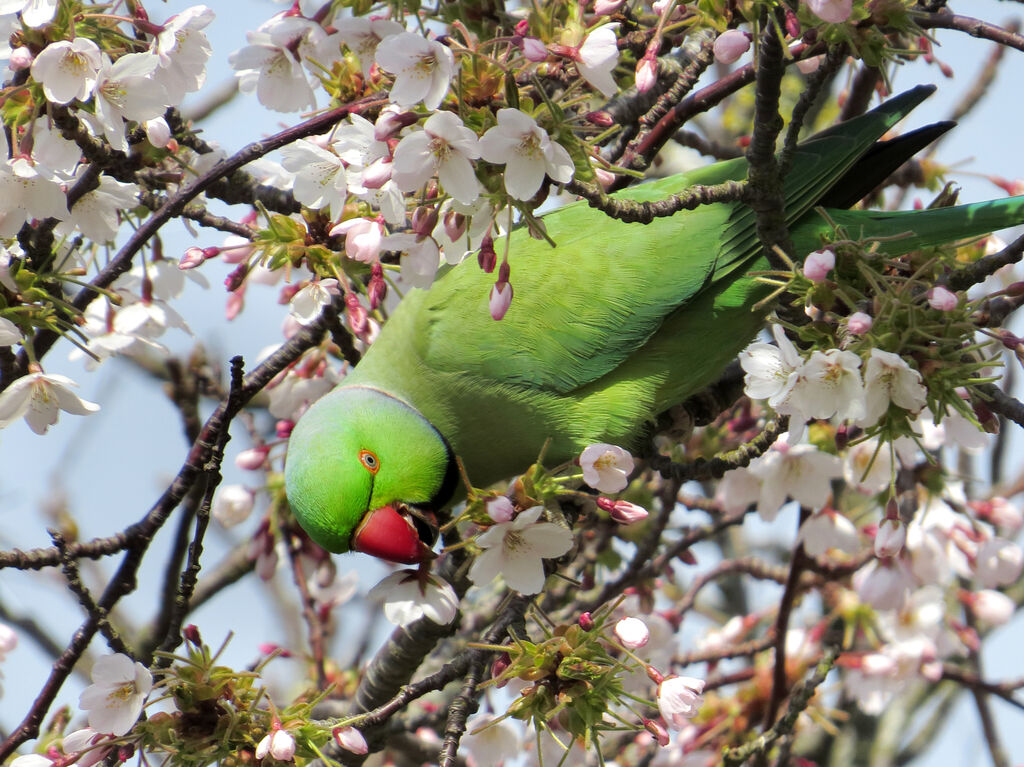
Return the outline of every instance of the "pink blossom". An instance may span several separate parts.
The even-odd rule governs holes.
[[[806,278],[816,283],[824,281],[829,271],[833,269],[835,265],[835,253],[831,250],[827,249],[813,252],[806,257],[803,267],[803,273]]]
[[[751,42],[749,34],[739,29],[731,29],[722,33],[715,41],[713,51],[715,59],[719,64],[728,65],[734,63],[750,48]]]
[[[1011,598],[998,591],[986,589],[974,593],[963,591],[960,595],[961,600],[967,605],[978,618],[993,626],[1003,625],[1009,621],[1015,610],[1015,604]]]
[[[958,304],[958,299],[956,294],[941,286],[937,286],[928,291],[928,303],[934,309],[945,312],[955,310]]]
[[[873,324],[873,320],[871,316],[862,312],[855,312],[848,317],[847,324],[848,331],[854,335],[863,335],[870,331]]]
[[[379,258],[383,237],[383,229],[379,221],[374,219],[354,218],[342,222],[334,226],[330,231],[331,236],[344,235],[346,256],[360,262],[374,264]]]
[[[492,286],[489,299],[489,310],[492,317],[496,321],[500,320],[504,317],[510,306],[513,296],[513,289],[509,282],[505,281],[500,279]]]
[[[267,445],[244,450],[237,455],[235,459],[235,463],[236,467],[246,470],[258,470],[263,467],[270,449]]]

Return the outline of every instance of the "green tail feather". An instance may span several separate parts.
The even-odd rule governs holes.
[[[919,249],[975,238],[1001,229],[1024,224],[1024,196],[927,210],[890,212],[828,209],[826,214],[852,238],[874,239],[893,238],[885,244],[885,252],[895,256]]]

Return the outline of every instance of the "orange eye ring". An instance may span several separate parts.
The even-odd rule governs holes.
[[[365,468],[373,474],[375,474],[379,471],[380,463],[378,458],[374,452],[364,449],[359,452],[359,460]]]

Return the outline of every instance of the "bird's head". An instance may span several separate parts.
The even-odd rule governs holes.
[[[303,415],[290,436],[285,471],[286,492],[291,508],[301,525],[319,545],[335,553],[355,550],[394,562],[413,564],[422,560],[429,533],[423,518],[449,500],[458,481],[458,473],[452,450],[438,430],[415,408],[395,396],[369,386],[340,387],[319,400]]]

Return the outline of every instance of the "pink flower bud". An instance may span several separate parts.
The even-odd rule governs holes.
[[[355,293],[349,292],[345,297],[346,311],[349,327],[355,335],[359,336],[365,333],[368,327],[368,315],[365,308],[361,305]]]
[[[497,264],[497,255],[494,248],[493,240],[489,232],[482,239],[478,256],[478,263],[480,267],[485,273],[489,273],[493,272]]]
[[[748,51],[751,45],[751,40],[748,33],[738,29],[731,29],[722,33],[715,41],[713,48],[714,58],[719,64],[728,65],[736,62],[742,55]]]
[[[166,120],[162,117],[157,117],[145,121],[144,128],[149,143],[156,148],[167,148],[172,138],[172,132]]]
[[[881,522],[875,535],[874,546],[875,555],[880,558],[888,558],[896,556],[902,549],[906,540],[906,528],[898,518],[887,518]]]
[[[632,649],[638,649],[646,645],[649,640],[650,636],[649,630],[646,624],[640,619],[632,617],[627,617],[618,621],[614,628],[614,633],[625,648]]]
[[[614,500],[600,496],[597,500],[598,507],[607,512],[615,522],[625,525],[632,524],[646,519],[649,514],[647,510],[640,506],[623,500]]]
[[[185,270],[195,268],[202,264],[206,259],[204,249],[194,246],[186,249],[184,257],[178,261],[178,269]]]
[[[416,123],[419,118],[414,112],[397,112],[389,110],[383,110],[374,125],[374,138],[378,141],[386,141],[398,135],[402,129]]]
[[[20,46],[12,50],[9,60],[9,67],[14,71],[22,70],[30,67],[34,59],[30,49],[24,46]]]
[[[785,23],[785,27],[787,34],[791,37],[796,38],[801,36],[802,30],[797,15],[791,9],[787,8],[785,12],[786,16]]]
[[[873,324],[873,320],[871,316],[862,312],[855,312],[849,316],[847,323],[847,327],[850,333],[856,335],[863,335],[870,331]]]
[[[350,752],[357,754],[364,755],[368,753],[368,745],[364,737],[359,730],[351,726],[337,727],[333,729],[333,736],[337,744],[342,748]]]
[[[249,271],[249,267],[247,263],[243,263],[230,273],[224,282],[225,286],[228,291],[234,291],[241,287]]]
[[[503,523],[511,521],[515,515],[515,508],[512,502],[507,496],[502,495],[494,498],[486,502],[485,505],[488,516],[496,523]]]
[[[590,123],[597,126],[606,128],[615,125],[615,121],[613,117],[609,112],[602,110],[588,112],[583,118]]]
[[[413,232],[419,237],[422,238],[430,236],[437,225],[438,220],[438,216],[436,208],[432,206],[419,206],[413,211],[411,223]]]
[[[289,419],[281,419],[276,422],[275,427],[275,433],[278,438],[283,439],[287,439],[290,435],[295,426],[295,422]]]
[[[803,74],[808,75],[816,71],[820,66],[823,60],[823,55],[819,55],[811,58],[798,60],[796,64],[798,70]]]
[[[511,664],[510,656],[506,653],[502,653],[492,664],[491,669],[491,675],[493,679],[498,679]],[[502,680],[496,685],[500,688],[506,685],[508,680]]]
[[[467,224],[467,220],[466,216],[454,210],[447,210],[443,218],[443,225],[445,234],[451,242],[456,242],[463,237],[466,231]]]
[[[613,184],[616,179],[616,175],[602,168],[595,168],[594,170],[597,181],[604,189],[608,189]]]
[[[201,646],[202,642],[201,636],[198,627],[194,624],[189,624],[184,627],[182,634],[186,641],[197,647]]]
[[[279,761],[289,761],[293,758],[295,751],[295,740],[287,731],[280,729],[279,723],[276,728],[266,735],[258,744],[255,754],[257,759],[262,759],[269,755]]]
[[[610,15],[618,11],[624,4],[625,0],[595,0],[594,5],[594,13],[599,16],[605,16]]]
[[[849,17],[852,11],[852,0],[807,0],[807,4],[813,13],[824,21],[832,23],[840,23],[846,21]]]
[[[520,36],[526,36],[529,32],[529,20],[524,18],[516,23],[514,27],[514,34]]]
[[[521,43],[521,47],[524,57],[531,62],[539,62],[544,61],[548,58],[549,54],[547,47],[541,40],[535,37],[523,37]]]
[[[941,286],[937,286],[928,291],[928,303],[934,309],[945,312],[951,311],[957,308],[958,300],[956,294]]]
[[[635,83],[638,92],[645,93],[652,89],[657,82],[657,78],[658,66],[656,57],[652,54],[645,54],[637,64],[635,76]]]
[[[819,283],[825,280],[829,271],[833,269],[835,265],[835,253],[831,250],[827,249],[825,250],[812,252],[806,258],[803,267],[803,273],[806,278],[815,283]]]
[[[383,301],[387,293],[387,284],[383,276],[383,269],[379,262],[376,262],[371,269],[371,277],[367,287],[369,304],[371,309],[376,309]]]
[[[257,470],[263,467],[270,449],[267,445],[244,450],[238,454],[235,459],[235,463],[236,467],[246,470]]]
[[[504,317],[510,306],[513,296],[513,290],[510,283],[498,281],[492,286],[489,299],[489,310],[491,315],[494,320],[499,321]]]
[[[579,626],[585,631],[589,631],[593,629],[595,625],[592,616],[591,612],[584,612],[579,616],[578,621]]]
[[[643,721],[644,728],[653,736],[660,747],[664,747],[668,745],[670,741],[670,736],[666,728],[658,722],[653,720],[645,719]]]

